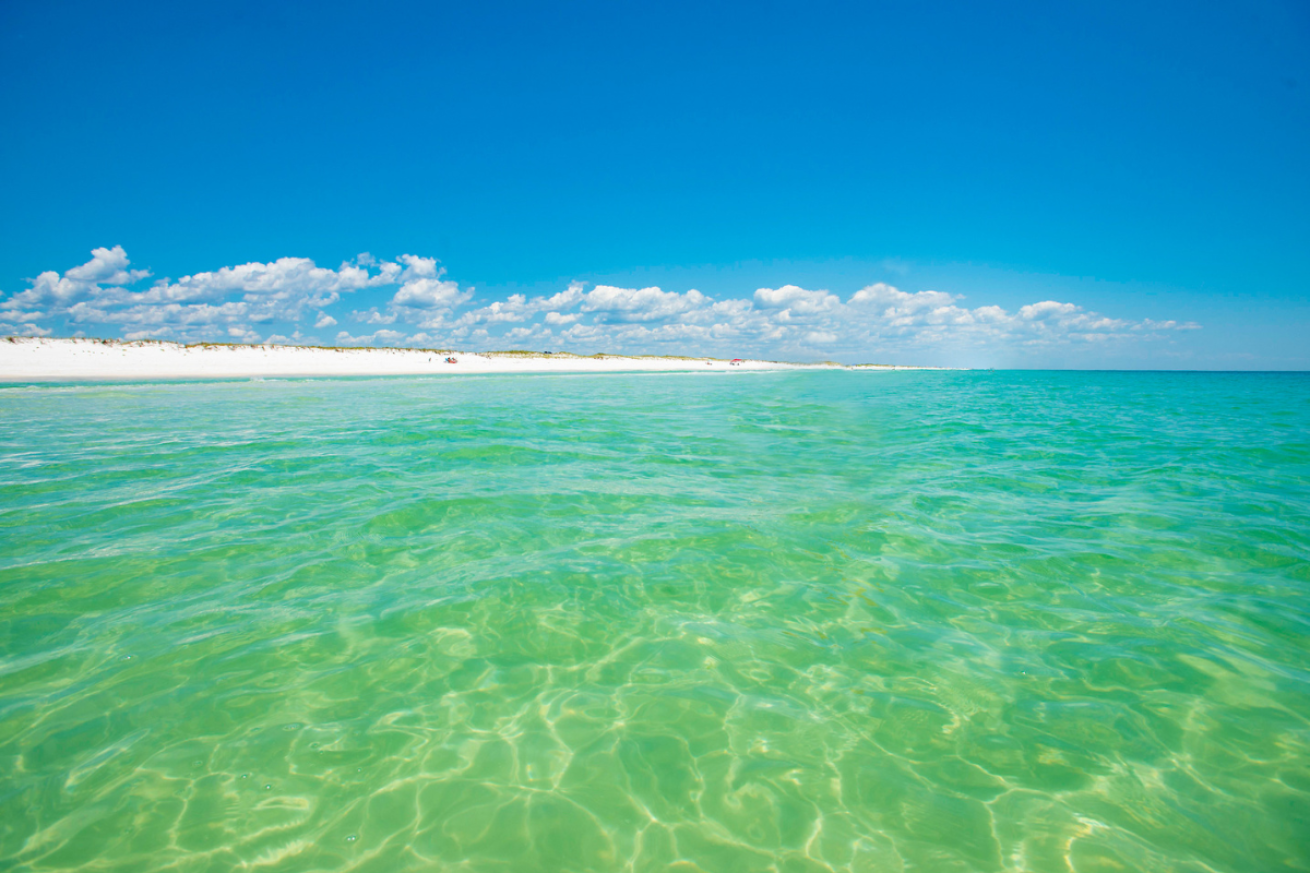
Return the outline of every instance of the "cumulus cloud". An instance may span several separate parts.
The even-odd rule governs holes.
[[[700,309],[710,301],[695,288],[682,294],[664,291],[658,287],[630,289],[604,285],[598,285],[582,297],[581,310],[587,313],[597,313],[597,322],[642,322],[663,320],[692,313]]]
[[[352,320],[367,324],[391,324],[395,322],[398,316],[396,312],[382,313],[375,306],[366,311],[352,311],[350,316]]]
[[[1138,339],[1177,330],[1194,329],[1197,325],[1172,321],[1133,321],[1106,317],[1062,301],[1041,301],[1012,312],[998,306],[965,307],[960,296],[934,290],[907,292],[885,283],[874,283],[858,290],[844,301],[833,292],[790,285],[757,289],[750,298],[712,299],[694,290],[679,294],[656,287],[629,288],[601,285],[581,294],[572,312],[563,307],[550,309],[532,331],[522,326],[502,335],[508,339],[557,337],[565,342],[606,350],[692,351],[786,355],[808,358],[838,354],[865,355],[881,351],[912,351],[943,347],[974,348],[1028,347]]]
[[[434,278],[418,278],[405,283],[393,298],[394,305],[428,309],[452,307],[467,300],[469,294],[460,292],[457,283]]]
[[[763,308],[781,310],[790,314],[809,315],[832,312],[841,304],[837,296],[827,291],[811,291],[792,285],[786,285],[777,289],[763,288],[757,289],[754,295],[755,302]]]
[[[352,336],[348,331],[340,331],[336,337],[338,344],[351,346],[370,345],[380,343],[386,345],[400,345],[406,337],[404,332],[390,329],[381,329],[369,334],[358,336]]]
[[[146,270],[130,269],[130,262],[122,246],[93,249],[92,260],[63,272],[45,271],[32,281],[32,287],[0,302],[0,319],[5,323],[63,320],[68,325],[108,325],[118,327],[124,337],[226,338],[249,342],[259,338],[255,326],[274,324],[296,324],[317,312],[315,328],[334,326],[338,320],[322,310],[340,301],[344,295],[366,289],[399,285],[395,298],[402,307],[447,308],[467,301],[472,291],[461,291],[455,283],[441,279],[444,271],[435,259],[405,254],[393,261],[380,261],[366,253],[336,269],[320,267],[308,258],[285,257],[267,263],[253,262],[159,281],[142,291],[129,288],[152,275]],[[373,323],[390,323],[396,316],[374,315]]]
[[[48,336],[53,333],[53,329],[49,328],[45,328],[32,324],[19,323],[17,324],[0,321],[0,336]]]
[[[322,299],[326,305],[336,301],[341,293],[389,283],[387,275],[370,275],[367,269],[344,262],[338,271],[317,267],[311,259],[286,257],[270,263],[251,263],[183,277],[174,283],[163,282],[138,296],[140,302],[187,302],[221,300],[231,293],[240,292],[246,300],[307,300]]]
[[[402,283],[392,300],[394,306],[429,310],[436,309],[448,309],[466,302],[472,295],[472,290],[461,291],[455,282],[443,279],[446,270],[438,266],[436,259],[403,254],[398,260],[405,266],[397,279]]]
[[[661,352],[865,359],[893,354],[904,357],[935,350],[1014,349],[1151,341],[1200,326],[1188,321],[1115,318],[1090,311],[1072,302],[1042,299],[1011,311],[996,305],[968,306],[961,295],[935,290],[905,291],[880,281],[861,288],[845,298],[829,290],[787,284],[715,299],[694,289],[679,292],[652,286],[639,288],[573,283],[552,294],[477,301],[474,290],[449,279],[437,259],[407,254],[390,261],[364,253],[332,270],[307,259],[286,257],[266,263],[253,262],[156,282],[140,291],[131,288],[151,276],[148,270],[133,269],[122,246],[94,249],[91,260],[64,272],[44,271],[25,290],[0,301],[0,333],[49,335],[61,321],[66,334],[87,325],[112,326],[124,337],[225,338],[245,342],[299,341],[301,324],[324,330],[348,319],[367,328],[360,334],[339,330],[337,344],[491,347],[573,347],[582,351]],[[352,293],[388,288],[396,290],[373,292],[367,308],[328,312]]]
[[[550,320],[552,314],[559,318],[558,310],[567,309],[577,305],[584,297],[582,283],[573,282],[566,289],[551,296],[539,296],[530,299],[521,294],[512,295],[504,301],[495,301],[487,305],[464,314],[461,318],[460,325],[484,323],[516,323],[525,321],[542,312],[547,312],[546,319]]]
[[[0,309],[13,310],[28,308],[63,307],[96,295],[106,286],[132,284],[151,275],[147,270],[128,270],[130,262],[123,248],[117,245],[112,248],[97,248],[92,251],[92,260],[68,270],[62,276],[54,271],[41,272],[32,283],[32,288],[14,295],[0,304]]]

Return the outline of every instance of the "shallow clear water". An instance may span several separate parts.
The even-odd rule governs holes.
[[[0,388],[0,870],[179,870],[742,871],[1261,871],[1310,869],[1310,378],[1300,374],[827,373],[541,376]]]

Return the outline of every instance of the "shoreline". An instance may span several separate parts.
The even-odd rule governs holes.
[[[708,357],[597,355],[516,351],[474,353],[441,349],[219,344],[184,345],[166,341],[144,340],[130,341],[75,338],[0,337],[0,382],[162,380],[262,377],[356,376],[503,373],[677,372],[788,370],[912,370],[925,368],[888,365],[845,365],[829,362],[812,364],[740,359],[736,362]]]

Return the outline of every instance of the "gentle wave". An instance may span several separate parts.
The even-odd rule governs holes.
[[[15,870],[209,870],[268,864],[283,870],[1040,870],[1264,871],[1310,867],[1305,814],[1310,805],[1310,377],[1276,374],[891,372],[871,381],[839,372],[770,373],[748,380],[639,374],[383,378],[0,388],[0,864]]]

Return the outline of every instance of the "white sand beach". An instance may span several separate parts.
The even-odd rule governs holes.
[[[907,369],[911,368],[861,366],[854,368],[832,363],[806,364],[753,360],[730,361],[722,359],[662,356],[576,355],[568,353],[516,352],[471,353],[458,351],[375,348],[346,348],[217,344],[183,345],[170,342],[8,337],[0,340],[0,381],[128,380],[496,373],[754,370],[805,369]]]

